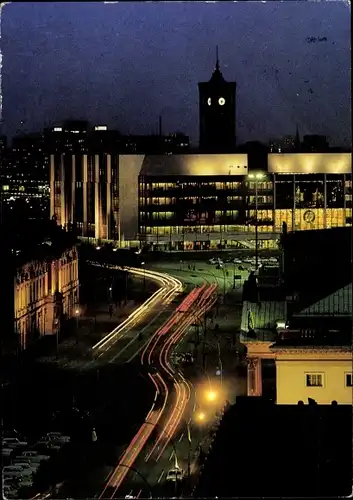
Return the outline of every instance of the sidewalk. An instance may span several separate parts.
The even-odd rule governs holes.
[[[78,319],[78,328],[73,324],[69,338],[59,339],[58,358],[57,361],[56,353],[38,358],[39,362],[59,364],[60,368],[78,368],[82,365],[82,361],[90,359],[91,355],[91,347],[114,329],[126,319],[140,304],[133,300],[129,300],[127,304],[120,307],[113,307],[113,312],[110,317],[108,304],[100,304],[85,311],[85,315]]]

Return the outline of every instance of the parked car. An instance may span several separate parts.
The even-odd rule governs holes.
[[[32,473],[26,474],[22,472],[24,471],[3,471],[3,476],[5,479],[9,478],[18,479],[22,479],[26,478],[26,479],[30,478],[31,480],[32,476]]]
[[[16,486],[17,489],[23,488],[30,487],[33,485],[33,480],[31,476],[28,476],[24,477],[15,477],[6,479],[5,478],[6,484],[11,484],[15,486]],[[6,482],[9,481],[9,483]]]
[[[15,484],[5,484],[3,485],[3,489],[4,497],[7,498],[12,498],[16,497],[19,489]]]
[[[233,261],[234,264],[242,264],[242,260],[238,258],[235,258]]]
[[[56,441],[66,443],[70,442],[70,436],[64,435],[62,433],[58,432],[50,432],[45,435],[50,438],[54,441]]]
[[[13,453],[14,449],[15,448],[2,448],[2,456],[5,457],[9,456]]]
[[[27,470],[31,470],[34,475],[38,470],[41,464],[33,462],[29,462],[17,461],[22,459],[16,459],[13,461],[13,465],[17,465],[23,467],[23,469]]]
[[[217,260],[215,258],[211,258],[210,260],[209,258],[209,264],[213,265],[217,263]]]
[[[2,441],[2,446],[5,448],[13,448],[24,447],[28,445],[28,443],[24,441],[21,441],[17,438],[3,438]]]
[[[50,456],[46,455],[39,454],[37,451],[32,450],[29,450],[22,452],[22,454],[18,456],[26,458],[31,458],[33,462],[38,462],[45,461],[50,459]]]
[[[57,449],[55,448],[61,449],[64,443],[60,442],[52,437],[48,436],[44,436],[36,443],[36,447],[44,447],[50,449]]]
[[[171,481],[173,482],[180,481],[182,480],[184,476],[184,472],[183,469],[177,469],[173,468],[175,469],[170,469],[166,477],[166,481]]]
[[[18,483],[15,479],[9,478],[3,478],[3,485],[5,496],[11,496],[9,497],[16,496],[16,495],[19,489],[18,484]]]
[[[6,474],[9,472],[17,472],[21,474],[22,475],[31,475],[32,473],[33,472],[19,465],[10,465],[8,466],[3,467],[3,471],[5,475]]]

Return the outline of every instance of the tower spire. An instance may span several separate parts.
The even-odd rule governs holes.
[[[219,71],[219,60],[218,49],[218,45],[216,45],[216,70]]]

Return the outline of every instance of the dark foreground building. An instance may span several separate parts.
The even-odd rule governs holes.
[[[344,496],[351,494],[352,486],[352,408],[348,405],[292,405],[274,405],[253,397],[244,398],[228,410],[225,414],[202,472],[199,483],[194,493],[194,497],[280,497],[295,496],[299,497]]]

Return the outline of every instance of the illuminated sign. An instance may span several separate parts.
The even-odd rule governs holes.
[[[105,131],[107,130],[107,126],[95,126],[95,131]]]
[[[62,127],[54,127],[53,131],[56,132],[62,132]]]

